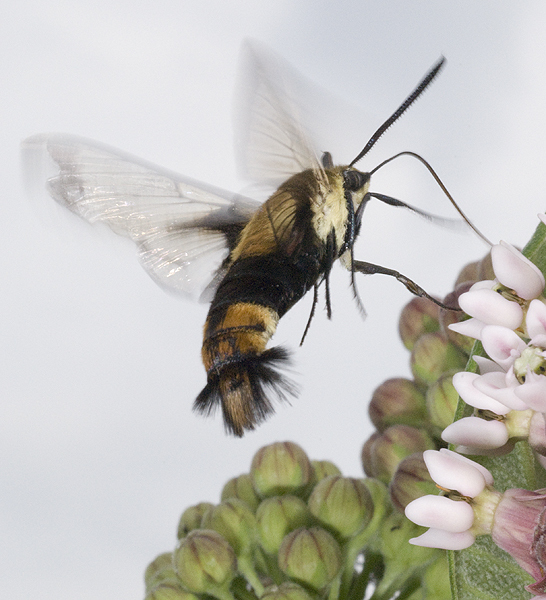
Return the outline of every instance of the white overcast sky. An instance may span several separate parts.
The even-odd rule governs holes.
[[[0,255],[1,266],[0,435],[0,596],[12,599],[135,600],[143,595],[142,572],[156,554],[173,548],[178,517],[185,507],[203,500],[216,502],[225,480],[248,470],[253,453],[267,442],[289,439],[299,442],[313,458],[330,458],[348,475],[360,476],[359,449],[370,432],[366,407],[372,391],[385,378],[409,374],[408,357],[397,337],[398,312],[411,297],[399,283],[377,275],[358,284],[369,315],[363,322],[352,300],[347,275],[338,267],[332,281],[333,321],[320,309],[303,348],[297,348],[312,301],[307,297],[282,320],[275,341],[295,349],[294,366],[303,393],[243,441],[226,437],[219,419],[202,419],[191,412],[192,401],[206,381],[200,358],[201,330],[208,307],[171,297],[158,288],[140,267],[130,242],[75,218],[45,196],[28,197],[21,178],[19,144],[27,135],[56,130],[96,139],[169,168],[226,189],[241,190],[246,184],[237,178],[233,150],[232,105],[240,46],[246,37],[257,38],[288,59],[302,73],[333,94],[316,97],[316,136],[337,162],[350,162],[380,123],[388,117],[442,53],[449,59],[446,68],[426,94],[359,165],[367,170],[399,150],[415,150],[430,161],[467,214],[488,237],[523,245],[536,227],[536,213],[545,209],[546,119],[546,6],[543,2],[473,1],[244,1],[125,0],[39,1],[4,2],[0,12],[0,96],[2,109]],[[368,208],[356,257],[399,269],[438,296],[448,292],[461,265],[483,255],[486,247],[472,235],[436,228],[404,212],[375,205]],[[376,175],[372,188],[452,217],[446,200],[418,162],[403,158]]]

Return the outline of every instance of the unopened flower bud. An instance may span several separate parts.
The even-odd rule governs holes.
[[[462,268],[457,277],[454,288],[461,284],[465,283],[478,281],[480,279],[479,274],[479,261],[475,261],[467,264]]]
[[[455,323],[462,322],[468,318],[464,312],[452,310],[440,309],[440,330],[447,338],[451,342],[467,356],[471,353],[475,340],[469,337],[452,330],[449,326]],[[450,306],[459,307],[458,299],[460,295],[467,292],[471,286],[470,281],[457,286],[454,291],[448,294],[444,299],[444,304]]]
[[[257,527],[260,544],[265,551],[270,554],[276,554],[278,551],[285,536],[290,532],[301,527],[309,525],[312,518],[308,507],[306,503],[298,497],[290,495],[271,497],[263,501],[258,508],[256,513]]]
[[[230,545],[237,556],[250,552],[254,545],[256,534],[256,518],[246,503],[241,500],[235,499],[224,500],[220,505],[211,508],[205,513],[202,523],[203,528],[213,530],[221,534]]]
[[[192,530],[200,528],[203,516],[208,509],[213,507],[213,504],[207,502],[203,502],[187,508],[182,514],[179,522],[177,535],[178,539],[181,539],[188,534]]]
[[[340,546],[331,534],[319,527],[297,529],[286,536],[279,550],[278,557],[279,568],[289,577],[301,582],[319,592],[329,585],[342,567],[342,556]]]
[[[389,485],[389,492],[392,504],[400,513],[404,514],[405,508],[409,503],[417,498],[427,494],[436,494],[438,489],[430,476],[421,452],[417,452],[403,459],[398,466]]]
[[[375,440],[372,446],[371,459],[374,474],[373,476],[388,484],[402,459],[416,452],[422,452],[428,449],[436,449],[435,444],[431,437],[423,430],[403,425],[397,425],[389,428]]]
[[[257,495],[252,485],[252,481],[250,474],[246,473],[236,477],[232,478],[225,484],[221,494],[221,500],[225,500],[235,498],[242,500],[250,507],[252,511],[256,510],[260,502],[260,499]]]
[[[453,422],[454,417],[458,402],[459,394],[453,385],[453,379],[454,371],[450,371],[445,373],[428,388],[426,395],[426,406],[428,415],[428,419],[435,427],[439,433]]]
[[[372,396],[368,409],[370,419],[378,431],[384,431],[388,426],[399,424],[418,426],[422,424],[426,417],[425,400],[423,393],[413,380],[402,378],[394,378],[387,380],[377,387]]]
[[[181,586],[174,584],[161,584],[149,591],[145,597],[145,600],[199,600],[198,596],[185,590]]]
[[[186,589],[197,594],[209,594],[216,597],[224,597],[230,583],[237,573],[237,562],[235,554],[228,542],[218,533],[211,530],[197,529],[189,533],[180,543],[174,552],[173,561],[175,571]]]
[[[364,472],[368,477],[375,477],[374,464],[372,459],[373,453],[373,446],[375,442],[381,435],[379,432],[373,432],[363,445],[361,455],[361,459]]]
[[[250,473],[254,489],[259,496],[264,498],[287,493],[298,495],[304,495],[308,489],[314,475],[313,468],[309,459],[303,449],[298,445],[292,442],[278,442],[258,449],[252,461]]]
[[[312,598],[304,588],[293,582],[285,582],[278,586],[274,585],[266,589],[260,600],[312,600]]]
[[[408,350],[412,349],[417,339],[426,333],[438,331],[439,327],[439,307],[431,301],[422,297],[416,297],[411,300],[402,310],[399,322],[399,333],[404,345]]]
[[[330,475],[341,475],[341,472],[337,466],[333,463],[329,461],[325,460],[318,461],[313,459],[311,462],[314,470],[314,481],[317,482],[321,480]]]
[[[466,359],[465,355],[450,342],[440,333],[431,333],[421,336],[414,345],[410,362],[413,375],[417,381],[427,384],[433,383],[445,372],[451,370],[464,370]]]
[[[144,575],[146,590],[148,591],[160,584],[178,583],[178,579],[174,570],[172,562],[172,552],[166,552],[156,557],[147,567]]]
[[[311,512],[324,526],[329,528],[343,538],[350,537],[366,526],[373,514],[373,503],[369,492],[362,480],[336,475],[332,475],[319,482],[314,488],[308,501],[308,505]]]

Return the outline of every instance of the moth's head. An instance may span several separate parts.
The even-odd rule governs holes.
[[[371,174],[366,172],[362,172],[350,166],[341,167],[341,173],[343,180],[344,196],[349,193],[353,200],[355,207],[359,206],[369,189]]]

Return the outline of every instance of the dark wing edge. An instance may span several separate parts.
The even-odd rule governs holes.
[[[102,222],[117,234],[127,236],[135,242],[142,265],[156,282],[166,289],[197,299],[205,289],[203,300],[208,300],[221,276],[222,264],[233,246],[238,234],[261,204],[253,200],[182,176],[100,143],[75,136],[55,133],[34,135],[22,143],[24,173],[27,180],[46,179],[45,186],[50,195],[59,203],[90,223]]]

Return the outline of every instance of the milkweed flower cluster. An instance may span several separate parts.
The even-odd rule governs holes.
[[[455,445],[456,453],[445,449],[424,451],[423,459],[433,480],[441,491],[441,495],[425,495],[410,502],[404,509],[408,518],[418,524],[430,528],[425,533],[411,540],[413,544],[455,550],[469,548],[478,535],[489,534],[497,545],[508,552],[537,582],[525,588],[536,594],[546,593],[546,490],[507,489],[503,494],[495,489],[492,475],[487,469],[459,454],[501,456],[512,451],[517,442],[525,440],[534,451],[539,462],[546,466],[546,301],[544,297],[545,279],[540,270],[517,250],[504,242],[492,247],[491,256],[495,278],[477,282],[459,296],[459,305],[472,318],[449,326],[452,331],[480,341],[487,356],[472,356],[480,372],[458,372],[453,377],[453,387],[468,406],[473,407],[473,414],[459,419],[445,428],[441,435],[444,441]]]

